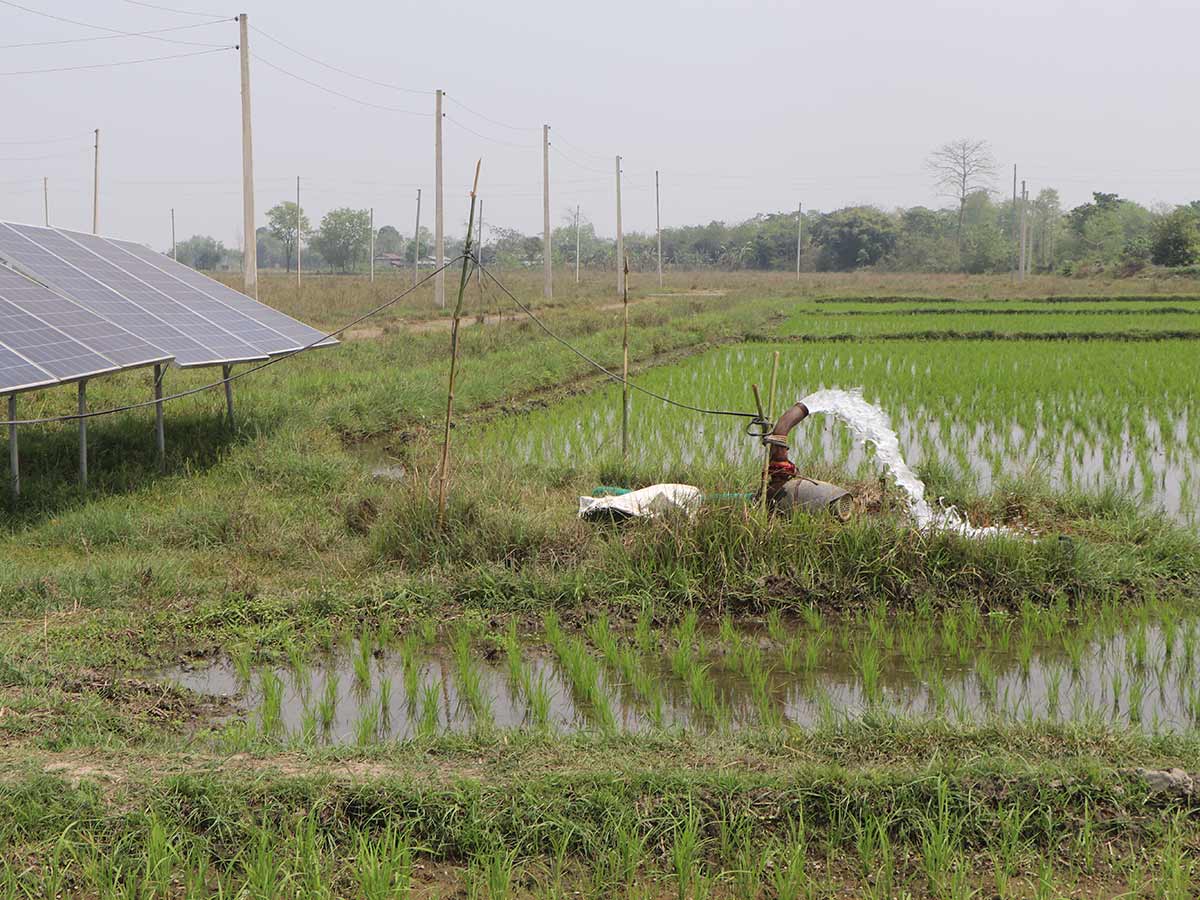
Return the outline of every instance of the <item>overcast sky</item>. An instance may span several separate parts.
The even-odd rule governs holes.
[[[481,156],[485,222],[536,232],[541,228],[541,123],[551,124],[552,221],[558,225],[577,205],[604,235],[614,230],[614,154],[623,155],[625,230],[654,227],[654,170],[661,169],[663,224],[733,221],[761,212],[870,203],[886,207],[941,203],[922,164],[932,147],[959,136],[988,139],[1001,168],[995,187],[1010,192],[1013,162],[1035,191],[1056,186],[1068,207],[1103,189],[1149,204],[1200,199],[1200,121],[1195,112],[1200,73],[1200,4],[1190,2],[1010,0],[1005,4],[878,0],[849,3],[556,3],[515,0],[500,3],[249,0],[240,8],[205,0],[154,0],[175,13],[130,0],[0,0],[0,219],[42,222],[42,176],[49,176],[51,224],[91,229],[91,129],[101,128],[101,232],[169,247],[172,206],[180,237],[207,232],[233,245],[241,231],[239,59],[234,49],[136,65],[27,75],[13,72],[196,53],[237,43],[236,13],[246,11],[253,27],[252,96],[258,222],[273,203],[294,197],[296,175],[303,179],[305,208],[313,222],[334,206],[375,207],[376,222],[412,232],[416,187],[423,187],[422,223],[433,225],[433,88],[448,91],[445,126],[447,231],[462,232],[473,161]],[[16,48],[11,44],[103,37],[107,32],[26,12],[12,4],[122,32],[199,26],[156,35]],[[371,80],[417,92],[393,90],[333,71],[315,60]],[[334,95],[272,68],[268,64],[360,102]],[[228,17],[211,26],[187,11]]]

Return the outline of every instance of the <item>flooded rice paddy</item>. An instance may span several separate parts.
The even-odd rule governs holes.
[[[1189,342],[1137,343],[1095,340],[1085,342],[1015,341],[838,343],[782,346],[776,410],[812,392],[829,388],[862,388],[865,399],[883,408],[899,435],[901,453],[920,475],[937,469],[987,491],[1005,480],[1035,473],[1058,489],[1115,490],[1184,522],[1196,523],[1200,488],[1200,373]],[[582,460],[613,459],[620,447],[620,392],[612,387],[523,417],[500,420],[472,439],[474,452],[532,467],[573,468]],[[731,489],[752,485],[761,463],[761,446],[745,434],[743,421],[697,415],[633,393],[630,463],[644,470],[678,473],[699,467],[736,469],[741,478]],[[751,383],[767,384],[773,349],[764,345],[741,345],[640,375],[638,382],[667,396],[712,407],[753,410]],[[881,474],[871,450],[856,442],[846,427],[826,417],[814,417],[793,431],[792,457],[799,463],[833,463],[857,478]]]
[[[363,744],[493,729],[625,733],[659,729],[718,731],[827,726],[873,714],[980,724],[991,721],[1104,723],[1156,732],[1184,732],[1200,726],[1200,616],[1167,608],[1126,609],[1113,602],[1069,624],[1062,610],[1028,610],[1016,615],[986,615],[971,607],[939,617],[913,616],[898,623],[880,610],[843,624],[828,622],[814,609],[792,623],[775,616],[747,628],[727,620],[703,627],[692,614],[669,628],[652,628],[645,619],[632,628],[614,629],[602,616],[578,631],[569,631],[552,616],[532,633],[492,635],[464,626],[447,635],[430,630],[396,639],[375,632],[343,637],[327,652],[307,661],[294,654],[288,663],[255,667],[244,652],[202,668],[171,671],[165,679],[202,694],[232,698],[242,711],[223,727],[304,744]]]

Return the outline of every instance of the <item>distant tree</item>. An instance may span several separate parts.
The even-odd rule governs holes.
[[[184,241],[176,243],[177,261],[199,270],[215,270],[221,267],[225,260],[228,252],[223,243],[209,236],[196,235]]]
[[[967,200],[973,193],[990,191],[996,165],[988,141],[963,138],[946,143],[931,153],[926,162],[926,167],[934,177],[935,185],[946,195],[958,200],[959,212],[956,239],[961,248]]]
[[[899,229],[894,219],[882,211],[872,207],[849,207],[825,215],[815,224],[812,235],[814,244],[822,249],[822,268],[846,271],[879,263],[892,254],[897,244]]]
[[[403,239],[396,227],[389,225],[385,225],[378,230],[376,238],[376,254],[387,253],[401,255],[403,250]]]
[[[267,211],[268,231],[280,243],[285,261],[286,269],[290,271],[298,241],[303,241],[310,233],[311,227],[306,215],[301,212],[298,231],[297,224],[297,205],[293,202],[284,200]]]
[[[1180,207],[1159,218],[1153,226],[1149,257],[1155,265],[1173,267],[1194,265],[1200,257],[1200,231],[1196,212],[1191,207]]]
[[[257,266],[261,269],[278,268],[284,261],[285,255],[284,248],[280,240],[272,233],[268,227],[263,226],[256,229]]]
[[[359,260],[363,259],[369,248],[371,227],[369,211],[339,208],[326,213],[312,242],[327,263],[343,272],[349,271]]]

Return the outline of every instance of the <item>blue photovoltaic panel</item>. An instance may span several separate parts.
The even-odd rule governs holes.
[[[185,283],[139,257],[129,253],[105,238],[56,229],[107,261],[149,286],[168,296],[239,338],[263,354],[275,355],[300,350],[301,344],[216,298]]]
[[[48,373],[33,364],[8,347],[0,339],[0,394],[8,393],[56,383],[56,379]]]
[[[58,380],[69,381],[117,370],[119,366],[77,341],[0,297],[0,337],[5,345]]]
[[[265,359],[266,355],[196,312],[142,282],[93,253],[75,240],[52,229],[14,224],[13,229],[122,297],[168,324],[209,351],[207,357],[193,364],[197,365],[253,361]]]
[[[306,347],[317,342],[316,346],[331,346],[338,343],[334,338],[323,339],[323,333],[190,268],[142,245],[127,241],[109,240],[112,244],[148,263],[184,283],[226,304],[232,308],[290,338],[297,347]]]
[[[25,238],[10,225],[0,223],[0,256],[97,315],[130,332],[174,357],[177,364],[183,366],[203,364],[212,357],[212,352],[175,327],[102,285],[40,246]]]
[[[104,357],[117,367],[127,368],[170,360],[170,355],[66,298],[10,269],[0,266],[0,297],[20,311],[35,318]],[[0,330],[0,335],[7,334],[7,330]]]

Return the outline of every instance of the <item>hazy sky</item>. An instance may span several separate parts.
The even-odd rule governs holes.
[[[273,202],[294,197],[296,175],[304,181],[304,205],[313,222],[334,206],[375,207],[377,223],[412,230],[416,187],[423,187],[422,223],[433,222],[433,88],[448,91],[445,126],[447,231],[462,232],[473,161],[481,156],[485,221],[533,232],[541,229],[541,123],[551,124],[552,219],[557,225],[579,205],[602,234],[614,232],[614,154],[624,156],[624,220],[627,231],[654,228],[654,169],[661,169],[663,224],[737,220],[761,211],[871,203],[883,206],[941,203],[922,162],[934,145],[963,136],[989,139],[1000,167],[996,188],[1011,191],[1011,165],[1016,162],[1032,191],[1056,186],[1069,207],[1104,189],[1150,204],[1200,199],[1200,120],[1195,116],[1200,6],[1193,2],[1074,2],[940,3],[927,0],[861,0],[855,3],[607,3],[318,2],[314,0],[249,0],[239,9],[220,1],[154,0],[174,9],[229,17],[218,24],[130,0],[0,0],[0,219],[42,222],[41,178],[49,176],[52,224],[91,228],[91,129],[101,128],[101,232],[169,246],[169,209],[176,208],[178,234],[209,233],[233,244],[241,230],[239,59],[234,49],[140,65],[25,75],[12,72],[185,54],[237,43],[236,13],[246,11],[254,27],[319,61],[375,81],[426,93],[403,92],[342,75],[252,32],[252,82],[258,221]],[[25,12],[12,4],[116,30],[145,31],[200,24],[157,36],[204,47],[137,36],[19,48],[10,44],[102,37],[106,32]],[[269,63],[363,103],[329,94],[269,67]]]

